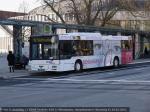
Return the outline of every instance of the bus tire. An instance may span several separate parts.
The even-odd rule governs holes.
[[[80,61],[76,61],[74,66],[74,70],[77,72],[78,72],[82,71],[83,67],[82,62]]]
[[[117,57],[115,57],[113,63],[113,67],[118,68],[119,66],[119,58]]]

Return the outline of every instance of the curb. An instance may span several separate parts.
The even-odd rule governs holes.
[[[140,62],[135,62],[127,64],[128,65],[136,65],[145,64],[149,64],[150,62],[150,61],[142,61]]]
[[[5,80],[9,79],[13,79],[23,77],[28,75],[23,75],[21,76],[12,76],[4,77],[0,77],[0,80],[4,80],[7,79]]]

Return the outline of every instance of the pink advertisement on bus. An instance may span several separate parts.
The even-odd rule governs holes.
[[[122,60],[121,58],[122,62],[122,64],[127,64],[132,62],[133,60],[133,55],[132,51],[130,51],[122,50],[121,56]]]

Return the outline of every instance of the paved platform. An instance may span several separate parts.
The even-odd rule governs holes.
[[[11,72],[10,74],[9,69],[6,56],[0,56],[0,78],[10,78],[24,76],[30,75],[28,72],[28,70],[15,70],[15,72]]]
[[[10,78],[19,77],[32,75],[27,71],[29,70],[15,70],[14,74],[12,71],[10,74],[7,61],[6,56],[0,56],[0,78]],[[137,64],[146,63],[150,63],[150,59],[136,59],[138,60],[134,60],[133,63],[130,64]]]

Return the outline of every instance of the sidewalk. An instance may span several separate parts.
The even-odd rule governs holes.
[[[10,74],[7,61],[6,56],[0,56],[0,78],[10,78],[17,77],[26,76],[30,75],[27,70],[15,70],[15,72],[11,72]]]
[[[136,64],[145,63],[149,63],[150,62],[150,58],[145,58],[147,59],[140,59],[132,60],[134,61],[130,64]]]
[[[29,76],[31,74],[27,71],[29,70],[15,70],[14,74],[12,71],[10,74],[7,62],[6,56],[0,56],[0,79],[3,78],[12,78],[25,76]],[[138,60],[134,60],[133,63],[130,63],[131,65],[134,64],[150,63],[150,59],[136,59]]]

